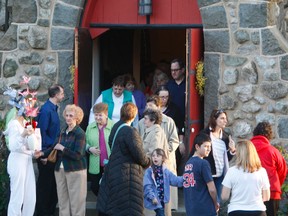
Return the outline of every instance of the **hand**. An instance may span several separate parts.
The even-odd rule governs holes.
[[[185,144],[184,143],[180,143],[179,147],[178,147],[180,152],[182,156],[185,155],[186,147],[185,149]]]
[[[234,153],[236,151],[235,144],[235,143],[232,139],[231,135],[229,135],[229,148],[232,153]]]
[[[24,130],[22,134],[22,137],[28,136],[34,133],[34,129],[32,127],[30,128],[24,128]]]
[[[63,151],[65,147],[63,145],[59,143],[57,143],[54,148],[54,149],[58,150]]]
[[[36,150],[34,152],[34,156],[33,154],[34,158],[38,159],[39,157],[43,156],[43,152]]]
[[[45,158],[41,158],[40,160],[44,166],[45,165],[46,165],[48,160],[46,159],[48,158],[43,159]]]
[[[89,150],[94,156],[99,156],[101,152],[99,148],[95,147],[90,147]]]
[[[216,212],[218,212],[220,208],[220,205],[217,201],[216,207],[215,205]]]
[[[152,201],[153,205],[157,205],[158,203],[158,201],[155,197]]]

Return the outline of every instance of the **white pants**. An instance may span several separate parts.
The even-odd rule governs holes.
[[[34,214],[36,199],[36,192],[35,177],[33,168],[32,157],[28,155],[21,153],[11,152],[8,159],[7,168],[10,179],[10,188],[11,192],[10,197],[8,208],[8,216],[31,216]],[[23,204],[23,209],[22,207]]]

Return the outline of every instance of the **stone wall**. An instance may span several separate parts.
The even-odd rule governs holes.
[[[54,83],[59,83],[63,85],[65,89],[66,101],[62,104],[61,113],[66,104],[72,103],[73,93],[70,88],[71,78],[71,74],[69,68],[73,63],[74,35],[74,27],[78,26],[83,8],[84,0],[8,0],[7,4],[2,0],[0,6],[0,75],[0,110],[2,118],[10,107],[6,104],[8,98],[1,95],[7,86],[12,86],[15,88],[22,88],[19,84],[23,75],[27,75],[32,78],[29,84],[30,88],[38,91],[38,100],[42,103],[48,98],[47,89]],[[5,15],[6,9],[9,15],[7,21],[9,29],[5,29]]]
[[[205,88],[205,121],[207,122],[211,110],[215,107],[220,107],[228,111],[229,127],[235,138],[250,138],[252,134],[253,129],[258,122],[267,121],[273,125],[276,136],[273,142],[288,147],[287,143],[288,135],[288,125],[287,121],[288,107],[287,97],[288,87],[288,58],[287,51],[288,51],[286,19],[287,15],[287,1],[277,0],[272,1],[266,0],[198,0],[204,28],[204,35],[205,55],[204,59],[205,73],[208,79]]]
[[[205,91],[205,120],[207,120],[213,107],[220,107],[227,110],[230,123],[229,127],[236,138],[249,138],[253,129],[258,122],[265,120],[273,124],[276,134],[275,143],[286,145],[288,137],[288,129],[286,125],[288,110],[287,94],[288,90],[288,62],[287,25],[287,0],[198,0],[204,28],[205,58],[205,73],[208,79]],[[73,95],[69,84],[71,76],[69,68],[73,63],[74,27],[78,26],[83,8],[84,0],[8,0],[7,4],[2,0],[0,6],[0,102],[0,110],[2,117],[7,110],[7,98],[2,95],[5,88],[12,85],[16,88],[20,88],[19,84],[22,75],[26,74],[32,77],[30,88],[38,91],[38,98],[42,103],[48,98],[47,89],[53,83],[64,84],[67,97],[65,104],[72,102]],[[8,20],[9,28],[5,30],[5,16],[6,8],[9,15]]]

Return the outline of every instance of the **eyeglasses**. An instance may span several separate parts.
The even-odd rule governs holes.
[[[217,118],[218,118],[220,114],[226,112],[222,109],[218,109],[215,114],[214,117]]]
[[[161,99],[165,99],[168,100],[169,96],[160,96]]]
[[[171,69],[171,72],[176,72],[182,69],[180,68],[176,69]]]

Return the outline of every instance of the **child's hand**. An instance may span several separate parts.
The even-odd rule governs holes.
[[[156,205],[158,204],[158,201],[155,197],[152,201],[153,204]]]

